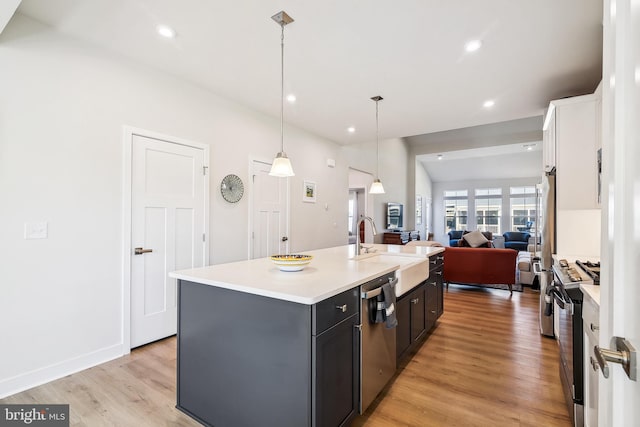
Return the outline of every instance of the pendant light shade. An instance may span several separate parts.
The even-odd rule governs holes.
[[[277,177],[290,177],[295,175],[291,163],[284,150],[284,66],[284,27],[288,24],[294,21],[286,12],[282,11],[271,17],[271,18],[281,26],[281,150],[274,159],[270,170],[269,175]]]
[[[384,188],[380,180],[376,179],[371,185],[369,192],[371,194],[383,194],[385,193]]]
[[[279,152],[273,161],[272,166],[270,170],[269,175],[277,177],[289,177],[295,175],[293,171],[291,163],[285,152]]]
[[[379,139],[378,132],[379,128],[378,123],[378,102],[384,99],[380,96],[375,96],[370,99],[375,100],[376,106],[376,178],[370,187],[369,194],[385,194],[384,188],[379,178]]]

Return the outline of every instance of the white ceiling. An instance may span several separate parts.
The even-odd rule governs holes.
[[[427,170],[432,181],[437,182],[465,181],[470,180],[492,180],[522,178],[528,178],[542,175],[542,141],[536,141],[523,144],[522,143],[457,151],[417,156],[417,160],[421,162]],[[442,159],[438,159],[438,155],[442,155]],[[531,150],[526,149],[531,146]]]
[[[262,0],[23,0],[18,11],[67,33],[188,80],[255,109],[279,118],[280,112],[280,28],[270,17],[283,9],[296,20],[285,28],[285,91],[297,94],[297,103],[285,106],[285,121],[342,144],[375,140],[375,103],[368,98],[379,94],[385,98],[380,104],[380,139],[410,136],[540,115],[550,100],[594,91],[601,74],[602,0],[483,0],[442,1],[438,0],[326,0],[318,1]],[[173,40],[163,39],[154,32],[157,24],[171,25],[179,35]],[[482,49],[469,55],[464,52],[464,43],[475,38],[483,40]],[[495,99],[495,106],[487,110],[481,106],[486,99]],[[356,126],[355,134],[346,133],[347,126]]]

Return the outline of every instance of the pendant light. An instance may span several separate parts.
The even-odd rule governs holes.
[[[376,106],[376,178],[372,184],[369,191],[370,194],[385,194],[384,188],[379,178],[379,153],[378,118],[378,102],[384,99],[380,96],[375,96],[370,99],[375,100]]]
[[[290,177],[295,175],[293,171],[291,163],[284,150],[284,66],[284,27],[288,24],[295,21],[286,12],[282,11],[271,17],[271,18],[281,26],[281,150],[274,159],[270,170],[269,175],[279,177]]]

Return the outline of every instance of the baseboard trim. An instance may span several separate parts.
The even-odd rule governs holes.
[[[0,381],[0,399],[7,397],[12,395],[66,376],[92,367],[120,357],[126,354],[123,344],[118,344],[113,346],[108,347],[61,362],[56,364],[41,368],[9,378]]]

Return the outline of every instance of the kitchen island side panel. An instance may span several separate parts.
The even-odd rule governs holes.
[[[187,281],[180,280],[178,285],[179,299],[178,318],[177,407],[205,424],[218,427],[267,425],[300,427],[311,425],[311,306],[244,293]]]

